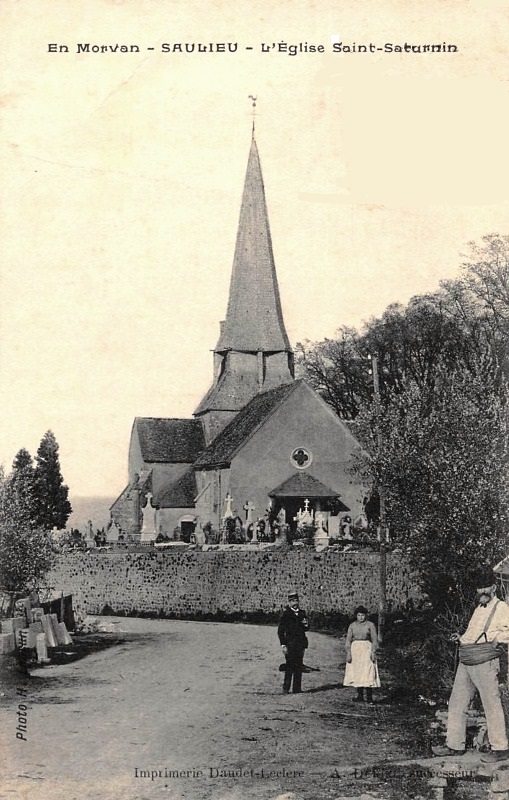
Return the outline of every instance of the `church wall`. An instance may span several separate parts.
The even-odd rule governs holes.
[[[273,388],[285,383],[289,383],[293,380],[293,376],[290,371],[289,362],[289,355],[286,351],[277,353],[265,355],[264,360],[264,378],[263,389],[266,390]]]
[[[181,518],[186,515],[190,515],[194,516],[195,512],[193,508],[163,508],[158,513],[158,533],[159,531],[173,539],[174,531],[178,525]]]
[[[303,382],[295,390],[239,452],[232,462],[229,488],[234,500],[233,506],[240,509],[248,499],[256,505],[255,517],[263,515],[268,503],[268,493],[297,471],[290,461],[291,452],[298,447],[303,447],[312,453],[313,460],[309,468],[302,472],[308,472],[321,482],[339,493],[343,502],[351,509],[353,516],[362,511],[362,501],[366,491],[348,472],[352,456],[359,446],[354,438],[329,407]]]
[[[225,372],[229,379],[228,384],[228,390],[235,398],[238,394],[241,398],[247,397],[246,403],[258,391],[259,385],[259,374],[258,359],[256,353],[233,350],[228,353]]]
[[[379,579],[379,556],[375,553],[347,553],[327,550],[319,554],[311,550],[285,550],[242,551],[238,549],[202,551],[198,550],[160,551],[153,549],[139,553],[68,553],[59,557],[55,567],[49,575],[49,584],[72,595],[75,608],[84,613],[100,614],[107,605],[114,613],[130,615],[140,614],[179,617],[199,617],[203,615],[255,614],[279,612],[285,603],[288,590],[298,587],[303,607],[313,613],[350,615],[355,607],[362,602],[374,613],[378,607]],[[387,597],[390,611],[405,608],[409,600],[417,604],[423,599],[415,587],[418,582],[400,553],[387,554]]]
[[[229,491],[230,477],[230,469],[224,469],[222,470],[205,470],[197,472],[198,497],[195,508],[196,515],[199,519],[202,526],[210,521],[216,530],[220,530],[221,516],[225,509],[224,499]]]
[[[218,381],[215,392],[209,403],[210,409],[218,409],[236,411],[240,410],[259,390],[262,377],[260,373],[258,358],[256,353],[232,350],[227,354],[224,368],[224,372]]]
[[[128,463],[129,481],[131,483],[134,474],[138,474],[147,467],[142,456],[136,424],[133,425],[129,447]]]
[[[134,535],[139,533],[140,526],[139,491],[135,488],[129,485],[124,490],[118,499],[116,500],[111,509],[111,516],[117,527],[129,536]]]
[[[195,471],[198,493],[195,504],[195,513],[203,525],[209,520],[213,522],[212,510],[213,508],[213,494],[212,473],[207,471]]]

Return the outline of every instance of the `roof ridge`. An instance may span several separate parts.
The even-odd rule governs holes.
[[[185,421],[196,422],[197,420],[192,417],[163,417],[141,416],[137,416],[134,420],[146,420],[163,421],[161,420],[168,421]]]

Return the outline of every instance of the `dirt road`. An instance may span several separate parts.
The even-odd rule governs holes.
[[[0,704],[2,740],[6,757],[0,792],[1,800],[74,800],[255,800],[324,800],[361,794],[367,787],[375,797],[391,797],[389,784],[379,778],[370,783],[365,772],[366,766],[407,757],[405,730],[414,724],[389,705],[360,706],[351,702],[353,690],[341,686],[344,651],[339,640],[312,632],[305,662],[321,670],[304,675],[302,695],[281,694],[282,675],[276,669],[283,659],[274,627],[172,621],[110,618],[111,629],[126,641],[73,663],[37,669],[28,681],[5,691]]]

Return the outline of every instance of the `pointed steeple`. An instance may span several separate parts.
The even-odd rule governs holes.
[[[272,246],[261,167],[256,142],[253,135],[246,173],[238,229],[226,318],[223,324],[216,351],[237,350],[254,352],[263,351],[291,351],[283,319]]]
[[[219,340],[214,351],[214,382],[194,413],[203,419],[208,442],[258,393],[294,381],[293,354],[284,324],[272,246],[261,167],[253,129],[253,133],[244,185],[226,316],[221,324]]]

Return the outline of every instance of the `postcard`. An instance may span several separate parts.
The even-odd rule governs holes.
[[[421,712],[398,702],[376,702],[388,687],[383,658],[374,702],[353,703],[354,689],[344,687],[345,635],[312,621],[368,603],[369,616],[378,610],[378,552],[348,566],[348,598],[331,576],[343,575],[318,545],[308,557],[295,552],[287,563],[271,547],[268,525],[298,526],[309,512],[315,535],[327,542],[364,513],[364,487],[332,478],[356,432],[335,417],[324,385],[309,387],[302,372],[302,354],[345,331],[362,331],[366,323],[458,279],[471,243],[509,235],[508,3],[468,1],[238,0],[5,0],[0,9],[2,77],[0,391],[3,419],[0,460],[7,475],[22,447],[35,459],[45,433],[52,431],[73,512],[67,523],[95,542],[95,552],[59,552],[53,577],[56,594],[72,595],[75,615],[93,642],[84,657],[7,671],[0,707],[4,763],[0,797],[222,800],[314,800],[349,797],[395,798],[448,787],[445,770],[429,773],[427,739],[436,709],[423,688]],[[290,693],[286,637],[276,631],[292,589],[309,618],[303,671]],[[390,564],[389,601],[403,612],[417,596],[407,573],[396,578]],[[132,533],[156,545],[150,557],[127,548]],[[232,546],[222,561],[220,546],[239,535],[248,555]],[[161,454],[168,436],[176,449],[171,459]],[[467,757],[464,777],[479,777]]]

